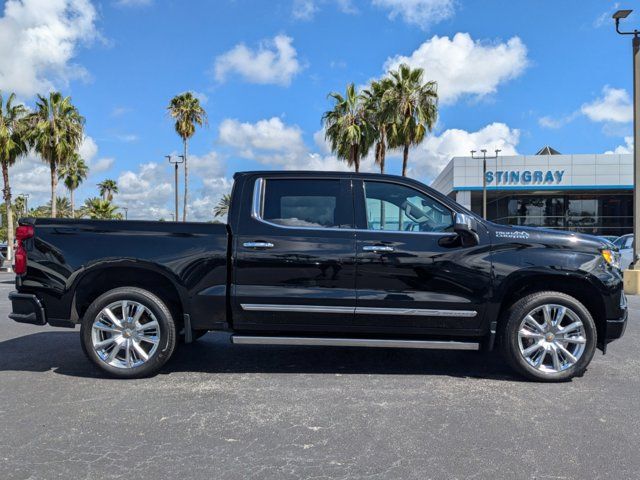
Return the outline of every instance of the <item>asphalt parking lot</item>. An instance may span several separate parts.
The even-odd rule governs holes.
[[[611,345],[606,357],[598,352],[585,376],[566,384],[539,384],[522,381],[503,366],[499,356],[472,352],[450,352],[341,348],[232,346],[225,335],[209,334],[195,344],[183,347],[158,377],[123,382],[105,378],[83,357],[77,331],[17,324],[7,319],[12,276],[0,276],[0,479],[242,479],[319,479],[536,478],[541,479],[638,478],[640,467],[640,298],[630,298],[631,316],[625,338]]]

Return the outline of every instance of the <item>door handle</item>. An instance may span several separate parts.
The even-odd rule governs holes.
[[[247,248],[260,249],[264,249],[273,248],[274,244],[270,242],[246,242],[242,245]]]
[[[363,247],[363,251],[372,252],[393,252],[394,248],[390,246],[380,245],[371,245],[369,246],[365,246]]]

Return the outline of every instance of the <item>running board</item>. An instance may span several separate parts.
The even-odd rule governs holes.
[[[349,338],[305,337],[286,337],[262,336],[232,335],[231,340],[232,344],[269,345],[288,345],[311,346],[364,347],[399,348],[422,349],[459,350],[480,350],[480,344],[471,342],[415,340],[377,339]]]

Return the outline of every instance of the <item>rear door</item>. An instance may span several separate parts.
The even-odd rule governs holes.
[[[478,247],[464,248],[456,240],[456,234],[452,231],[454,211],[428,193],[427,189],[421,190],[395,181],[367,180],[357,182],[355,190],[357,227],[357,307],[353,325],[371,331],[408,334],[440,333],[471,333],[480,327],[491,282],[488,239],[484,238]]]
[[[234,327],[241,330],[318,331],[341,331],[349,328],[352,324],[356,298],[355,291],[355,250],[354,213],[351,180],[334,177],[320,178],[281,176],[276,174],[255,178],[249,187],[252,191],[252,212],[243,214],[239,230],[234,241],[234,273],[232,297],[234,304]]]

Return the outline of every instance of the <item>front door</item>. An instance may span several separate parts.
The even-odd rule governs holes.
[[[477,247],[465,248],[455,241],[456,234],[452,232],[454,212],[427,192],[392,181],[367,180],[355,183],[357,234],[357,305],[354,325],[370,331],[404,334],[474,333],[480,327],[490,286],[490,265],[488,239],[485,234],[481,234],[481,242]]]
[[[243,330],[314,331],[343,331],[352,325],[355,303],[355,243],[353,201],[350,179],[330,178],[305,179],[274,175],[256,179],[253,189],[253,211],[251,216],[245,214],[240,229],[234,240],[234,274],[232,296],[234,304],[234,328]]]

